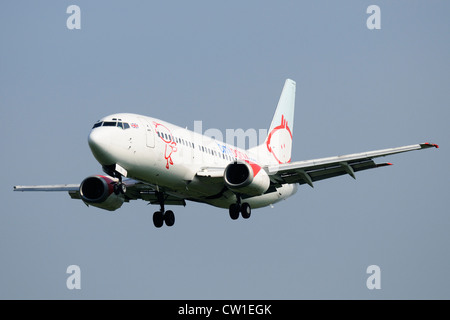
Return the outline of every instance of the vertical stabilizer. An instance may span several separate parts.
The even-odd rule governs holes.
[[[268,135],[264,143],[254,148],[250,149],[250,152],[254,153],[261,164],[281,164],[291,162],[291,155],[293,135],[294,115],[295,102],[296,82],[288,78],[285,83],[274,115],[268,132]]]

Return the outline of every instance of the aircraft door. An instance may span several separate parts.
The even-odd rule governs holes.
[[[146,143],[147,147],[152,148],[156,147],[155,146],[155,130],[153,126],[150,122],[145,119],[142,119],[145,129],[146,139]]]

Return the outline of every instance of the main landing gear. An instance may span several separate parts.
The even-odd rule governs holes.
[[[156,192],[156,195],[160,204],[160,210],[153,213],[153,220],[154,226],[158,228],[162,227],[164,223],[169,227],[174,225],[175,221],[175,216],[173,212],[174,211],[169,210],[165,211],[164,206],[164,196],[162,192]]]
[[[230,217],[233,221],[234,220],[238,219],[240,212],[244,219],[248,219],[251,215],[251,208],[249,204],[247,203],[242,203],[241,205],[241,199],[240,195],[237,195],[237,203],[234,203],[230,205],[229,210]]]
[[[153,222],[155,226],[155,227],[159,228],[163,226],[164,222],[169,227],[174,225],[175,221],[175,216],[173,212],[174,211],[168,210],[166,211],[156,211],[153,215]]]

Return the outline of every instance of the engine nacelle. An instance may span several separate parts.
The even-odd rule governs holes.
[[[257,164],[240,161],[229,164],[225,169],[224,174],[225,185],[234,192],[252,196],[260,195],[266,192],[270,185],[270,179],[266,172]]]
[[[117,183],[109,177],[100,175],[95,175],[84,179],[80,186],[79,190],[81,198],[86,204],[90,205],[107,210],[113,211],[121,207],[125,199],[123,194],[118,194],[114,193],[114,185]]]

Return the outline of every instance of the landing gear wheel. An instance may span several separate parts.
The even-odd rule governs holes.
[[[165,224],[169,227],[174,225],[175,221],[175,216],[173,212],[174,211],[169,210],[164,213],[164,218]]]
[[[119,188],[119,184],[114,184],[113,188],[114,194],[118,195],[120,192]]]
[[[164,217],[163,212],[159,211],[156,211],[153,215],[153,222],[155,227],[158,228],[162,227],[164,221]]]
[[[243,218],[246,219],[248,219],[250,217],[251,213],[251,208],[249,204],[247,203],[243,203],[241,206],[240,210]]]
[[[126,192],[126,185],[122,183],[116,183],[118,184],[114,184],[113,189],[114,193],[117,195],[121,194],[125,194]]]
[[[240,206],[238,204],[234,203],[230,205],[229,210],[229,214],[231,219],[234,220],[238,219],[240,210]]]

